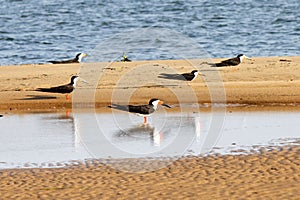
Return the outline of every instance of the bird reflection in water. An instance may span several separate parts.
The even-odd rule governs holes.
[[[50,116],[43,117],[43,119],[49,121],[47,122],[52,123],[56,126],[60,126],[65,129],[63,130],[68,130],[67,132],[71,133],[72,143],[74,147],[78,146],[78,140],[76,132],[76,120],[75,120],[71,111],[72,110],[67,109],[64,113],[55,114]]]
[[[150,138],[151,145],[156,146],[160,146],[161,143],[163,139],[163,135],[162,131],[148,124],[144,124],[142,125],[137,126],[127,129],[118,131],[116,135],[117,138],[126,137],[127,139],[138,140],[144,140]]]
[[[49,119],[51,119],[62,120],[73,121],[73,116],[71,110],[67,110],[69,109],[65,110],[65,113],[62,113],[58,115],[50,117],[46,117]]]
[[[194,119],[195,129],[196,141],[199,142],[200,142],[201,130],[200,116],[196,116]]]

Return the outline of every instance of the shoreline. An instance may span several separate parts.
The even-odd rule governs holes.
[[[94,101],[97,108],[110,105],[114,92],[120,93],[129,94],[130,98],[130,103],[137,104],[144,104],[148,102],[150,98],[159,98],[170,104],[186,103],[190,103],[190,99],[178,99],[179,95],[184,96],[186,90],[192,91],[196,96],[198,104],[205,104],[209,105],[212,101],[229,104],[265,105],[278,104],[286,105],[291,104],[296,105],[300,103],[300,75],[299,71],[300,63],[300,56],[295,56],[291,57],[286,56],[282,57],[264,57],[252,58],[252,60],[246,60],[241,64],[235,67],[228,67],[222,68],[212,67],[201,60],[192,61],[201,67],[200,73],[204,76],[199,76],[193,81],[188,84],[184,81],[176,81],[158,78],[159,74],[172,72],[173,74],[188,72],[193,68],[192,64],[182,60],[142,61],[130,62],[98,63],[98,65],[107,66],[102,72],[98,71],[97,63],[94,65],[89,63],[57,65],[48,64],[9,66],[0,66],[0,110],[4,112],[16,111],[25,112],[28,110],[63,110],[72,108],[72,102],[66,100],[64,95],[52,93],[44,93],[33,91],[39,87],[50,87],[68,83],[71,76],[78,73],[86,79],[91,79],[93,74],[102,73],[98,84],[95,91],[95,98],[87,101]],[[135,72],[142,66],[149,66],[147,72],[150,77],[156,78],[161,83],[149,83],[139,86],[139,82],[144,78],[138,79],[141,74]],[[80,83],[79,88],[70,96],[74,97],[76,92],[80,93],[86,88],[91,89],[91,86]],[[131,77],[130,81],[124,83],[119,87],[120,82],[127,76]],[[218,93],[218,89],[227,96],[219,98],[215,97]],[[213,59],[214,63],[223,59]],[[162,88],[161,84],[165,84]]]
[[[261,104],[263,105],[251,104],[233,105],[211,106],[210,104],[200,105],[198,109],[194,109],[183,107],[185,108],[181,108],[180,105],[175,105],[171,104],[172,108],[170,109],[164,109],[165,112],[181,112],[185,113],[192,112],[213,112],[211,111],[218,112],[224,112],[228,113],[233,112],[300,112],[300,105],[296,104],[295,105],[291,104],[273,104],[267,105]],[[56,108],[55,105],[57,104],[53,104],[54,107],[46,108],[40,108],[39,106],[36,108],[33,107],[25,109],[21,109],[3,110],[0,109],[0,113],[5,115],[6,114],[24,114],[47,113],[63,113],[68,112],[68,115],[72,113],[111,113],[113,112],[111,108],[107,106],[95,106],[95,109],[91,108],[80,108],[72,109],[71,106]],[[120,112],[125,112],[123,111],[117,111]]]
[[[257,156],[268,153],[276,153],[287,150],[300,148],[300,142],[299,138],[291,138],[291,140],[287,141],[283,138],[279,139],[280,145],[268,144],[260,144],[249,146],[240,146],[236,149],[226,150],[225,146],[213,148],[209,151],[205,153],[197,154],[193,153],[193,154],[186,153],[181,155],[180,154],[172,156],[136,157],[125,157],[119,158],[115,157],[103,158],[98,158],[88,157],[81,159],[76,159],[56,161],[30,162],[18,163],[14,163],[0,162],[0,164],[7,165],[3,168],[0,168],[0,175],[1,171],[10,170],[30,170],[39,169],[43,170],[68,169],[92,167],[88,165],[96,167],[103,165],[114,168],[117,168],[118,171],[122,171],[130,173],[145,173],[157,170],[161,168],[166,167],[170,164],[177,161],[182,161],[192,159],[222,158],[230,157],[233,156],[237,157],[250,156]],[[124,168],[121,163],[128,164],[131,162],[134,162],[142,164],[134,170],[125,166]],[[153,161],[162,163],[152,168],[148,166],[151,166]],[[220,148],[224,148],[224,152],[220,153]],[[7,164],[10,164],[11,167],[8,167]],[[168,163],[165,167],[165,163]]]

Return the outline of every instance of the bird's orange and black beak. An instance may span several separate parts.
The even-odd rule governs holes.
[[[172,107],[166,104],[162,101],[159,101],[158,104],[166,107],[170,108]]]
[[[244,55],[244,58],[250,60],[254,60],[252,59],[251,58]]]
[[[80,77],[80,79],[82,82],[87,84],[89,82],[84,79]]]

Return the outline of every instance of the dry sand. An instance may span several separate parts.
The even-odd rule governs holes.
[[[170,165],[155,171],[143,173],[128,173],[116,170],[105,165],[89,163],[74,167],[55,169],[22,169],[0,170],[0,199],[147,199],[155,199],[159,198],[170,199],[299,199],[300,167],[300,146],[290,146],[271,151],[263,150],[257,154],[235,156],[231,155],[223,156],[191,157],[181,158]],[[300,63],[300,57],[269,57],[265,58],[253,58],[234,68],[215,68],[199,61],[198,65],[202,64],[201,73],[206,76],[200,76],[189,85],[193,89],[199,103],[206,104],[212,103],[207,88],[213,90],[223,84],[226,92],[226,103],[262,105],[290,105],[290,109],[300,109],[294,104],[300,103],[300,75],[299,71]],[[62,65],[46,65],[0,66],[0,111],[5,112],[54,111],[71,108],[72,103],[66,100],[64,95],[58,94],[41,93],[34,91],[37,87],[46,87],[60,85],[68,82],[70,76],[79,73],[80,69],[86,69],[80,74],[86,79],[92,79],[93,75],[99,73],[98,69],[91,64],[83,65],[78,64]],[[173,72],[180,73],[191,71],[192,67],[187,61],[141,61],[129,63],[112,63],[103,70],[104,74],[97,85],[95,102],[98,107],[110,105],[113,90],[128,93],[134,88],[134,92],[130,97],[130,103],[144,103],[154,96],[172,104],[178,103],[177,94],[172,93],[171,89],[181,94],[187,87],[184,82],[170,82],[166,79],[161,79],[168,87],[161,87],[159,82],[148,83],[141,87],[133,87],[144,79],[137,75],[143,75],[139,70],[135,75],[136,79],[117,85],[117,81],[142,65],[150,66],[148,77],[156,77],[161,73],[169,73],[171,68]],[[79,88],[75,91],[80,93],[84,87],[92,87],[81,82]],[[128,160],[124,162],[124,166],[139,165]],[[189,99],[183,100],[188,103]],[[214,59],[218,61],[222,59]]]
[[[181,60],[176,61],[172,60],[162,61],[142,61],[127,63],[120,62],[110,63],[101,63],[107,67],[101,71],[102,75],[96,87],[95,94],[95,102],[97,107],[110,105],[113,92],[127,95],[134,90],[130,97],[131,103],[143,103],[148,102],[150,98],[155,97],[163,100],[170,104],[179,103],[188,103],[190,99],[178,99],[178,96],[186,94],[187,89],[192,88],[197,97],[198,103],[211,103],[211,100],[218,102],[229,103],[264,105],[271,104],[291,104],[300,103],[300,75],[299,71],[300,65],[300,57],[267,57],[263,58],[251,58],[254,60],[246,60],[237,67],[216,68],[204,63],[202,59],[194,62],[201,67],[201,73],[206,76],[198,76],[196,80],[192,81],[189,86],[183,81],[175,81],[157,77],[162,73],[171,74],[190,72],[194,68],[187,61]],[[89,81],[97,74],[101,74],[98,65],[84,63],[83,65],[78,64],[56,65],[49,64],[39,65],[3,66],[0,67],[0,110],[6,111],[15,110],[51,110],[71,108],[72,101],[67,101],[64,95],[60,94],[43,93],[34,91],[37,87],[46,87],[55,86],[68,83],[71,76],[78,73],[83,77]],[[82,93],[83,88],[94,88],[91,84],[78,83],[80,84],[75,93]],[[219,93],[222,94],[225,90],[227,98],[216,97]],[[147,79],[154,79],[154,81],[137,86]],[[215,63],[222,59],[214,59]],[[124,83],[123,79],[127,79]],[[118,83],[121,79],[122,83]]]

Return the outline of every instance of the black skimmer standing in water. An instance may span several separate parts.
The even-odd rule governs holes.
[[[193,70],[193,71],[189,73],[185,73],[181,74],[187,81],[192,81],[198,76],[199,72],[198,70]]]
[[[129,57],[127,57],[125,52],[123,52],[123,56],[122,57],[121,62],[131,62],[130,58],[129,60],[128,58]]]
[[[128,111],[132,113],[136,113],[137,114],[144,117],[144,124],[148,123],[147,122],[147,116],[148,116],[154,112],[157,108],[158,105],[161,105],[170,108],[172,108],[168,105],[163,103],[165,102],[155,98],[150,100],[148,105],[129,105],[128,107]]]
[[[234,66],[239,65],[243,60],[245,58],[249,59],[248,57],[243,54],[239,54],[237,57],[228,59],[220,62],[221,63],[216,63],[216,67]]]
[[[148,105],[133,105],[123,106],[114,104],[111,106],[108,107],[114,108],[119,110],[128,111],[144,117],[144,124],[148,123],[147,122],[147,116],[151,115],[157,108],[158,105],[161,105],[166,107],[171,108],[169,105],[165,104],[164,103],[164,102],[158,99],[154,98],[150,100]]]
[[[81,62],[83,58],[87,56],[87,54],[83,53],[78,53],[74,59],[67,60],[57,61],[47,61],[52,63],[55,64],[66,64],[75,63],[79,63]]]
[[[63,85],[54,87],[46,88],[37,88],[36,91],[45,92],[53,93],[57,93],[66,94],[66,99],[69,100],[70,100],[69,93],[70,93],[75,89],[77,81],[78,81],[79,77],[77,76],[72,76],[71,79],[70,83]]]

